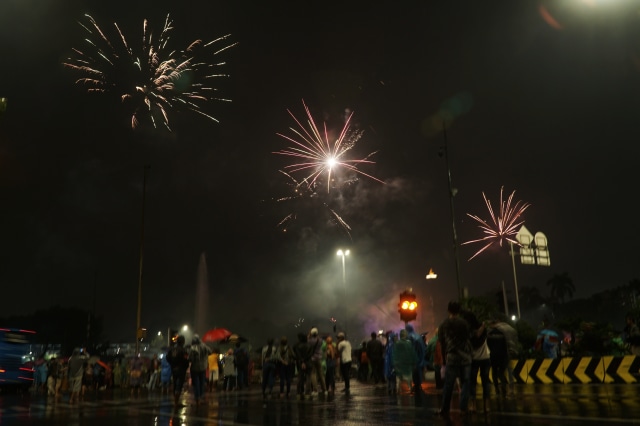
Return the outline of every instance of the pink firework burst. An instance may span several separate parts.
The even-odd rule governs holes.
[[[513,202],[513,198],[515,194],[515,189],[505,202],[503,199],[503,193],[504,187],[501,187],[500,194],[500,203],[498,215],[497,216],[490,202],[487,198],[484,192],[482,194],[490,215],[491,223],[483,219],[478,216],[467,213],[467,215],[479,223],[479,227],[485,235],[485,237],[469,241],[463,243],[463,245],[479,242],[486,242],[485,246],[475,253],[469,260],[471,260],[490,247],[491,245],[496,243],[502,246],[503,240],[517,245],[521,245],[515,238],[519,228],[524,222],[522,215],[531,204],[520,201]]]
[[[344,126],[337,137],[331,137],[326,124],[323,123],[322,132],[317,125],[309,109],[303,100],[302,102],[307,116],[307,127],[289,110],[287,110],[299,127],[290,129],[296,136],[289,136],[279,133],[277,134],[292,143],[293,145],[285,149],[273,153],[292,157],[295,162],[284,167],[288,173],[304,172],[308,173],[303,180],[308,186],[315,186],[321,178],[326,178],[327,193],[331,191],[332,177],[339,169],[351,171],[382,183],[385,183],[377,178],[360,170],[358,166],[375,163],[368,159],[377,152],[373,152],[361,159],[348,159],[348,154],[362,135],[362,131],[352,131],[350,128],[353,111],[348,115]]]

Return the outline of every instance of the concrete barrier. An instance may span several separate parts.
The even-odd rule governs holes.
[[[550,359],[541,359],[513,360],[511,364],[515,382],[521,384],[600,384],[604,383],[625,384],[640,384],[640,357],[632,355],[626,356],[581,357]]]

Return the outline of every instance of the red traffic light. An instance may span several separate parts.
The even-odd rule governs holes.
[[[407,322],[416,319],[417,315],[417,309],[418,305],[415,294],[410,291],[411,290],[407,290],[400,294],[399,309],[400,316],[403,321]]]

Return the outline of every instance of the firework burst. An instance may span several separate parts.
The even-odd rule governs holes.
[[[479,242],[486,242],[485,246],[475,253],[469,260],[474,258],[494,244],[502,246],[503,240],[520,246],[520,243],[515,239],[519,226],[523,224],[522,214],[531,204],[520,201],[513,202],[513,198],[515,194],[515,189],[505,202],[503,199],[503,191],[504,187],[501,187],[500,194],[500,202],[498,214],[497,216],[490,202],[487,198],[484,192],[482,194],[490,215],[491,222],[486,221],[478,216],[467,213],[467,215],[479,223],[479,227],[485,235],[483,238],[468,241],[463,243],[463,245]]]
[[[287,213],[277,226],[284,231],[294,222],[304,215],[318,217],[318,213],[325,212],[329,226],[337,226],[351,239],[351,227],[343,218],[339,212],[349,196],[348,189],[357,183],[359,176],[364,176],[381,183],[385,183],[377,178],[360,170],[358,166],[375,163],[369,159],[377,152],[371,153],[363,158],[355,159],[349,157],[354,147],[362,136],[363,131],[351,129],[352,111],[345,116],[345,124],[337,135],[332,135],[325,122],[321,131],[303,99],[302,103],[306,113],[306,125],[289,110],[288,112],[298,126],[290,128],[292,135],[276,134],[293,144],[287,148],[273,153],[291,157],[294,161],[278,171],[287,178],[288,194],[275,200],[285,203],[288,209]],[[301,173],[303,177],[297,178],[293,176],[297,173]]]
[[[289,109],[289,113],[298,126],[298,128],[291,127],[294,137],[276,133],[294,145],[273,153],[291,157],[295,161],[283,168],[289,173],[305,172],[306,176],[303,180],[308,186],[315,186],[321,178],[326,180],[327,192],[330,192],[335,173],[340,169],[362,175],[382,183],[384,182],[373,176],[362,171],[357,167],[366,164],[373,164],[374,162],[368,159],[377,152],[372,152],[363,159],[349,159],[347,156],[364,132],[350,129],[353,112],[349,113],[344,126],[337,137],[331,138],[325,122],[321,131],[318,127],[309,109],[302,100],[307,117],[306,127]]]
[[[143,22],[142,40],[139,45],[129,43],[116,22],[114,37],[112,41],[90,15],[85,15],[89,23],[79,23],[89,35],[85,40],[87,44],[87,50],[73,49],[74,55],[63,62],[64,66],[76,72],[81,76],[75,82],[86,87],[87,92],[115,92],[128,107],[131,115],[131,128],[135,128],[145,121],[150,121],[155,128],[159,123],[170,131],[169,122],[170,112],[191,111],[216,122],[216,118],[204,111],[202,107],[210,101],[230,101],[217,95],[217,89],[210,85],[215,79],[229,76],[219,72],[226,62],[209,63],[204,58],[211,56],[216,57],[237,43],[225,44],[230,34],[205,43],[201,40],[195,40],[184,50],[172,50],[167,47],[173,26],[168,14],[159,37],[154,37],[147,20]]]

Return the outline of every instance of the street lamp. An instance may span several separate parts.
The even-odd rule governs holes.
[[[142,294],[143,272],[144,242],[145,207],[147,178],[147,174],[150,166],[146,165],[144,166],[143,185],[143,194],[142,201],[141,220],[139,254],[138,292],[137,301],[136,332],[136,346],[135,344],[136,356],[140,351],[140,340],[142,335],[141,318]]]
[[[346,266],[345,259],[350,253],[349,249],[345,250],[339,249],[337,252],[337,256],[340,256],[342,259],[342,277],[343,285],[345,296],[345,309],[344,313],[345,317],[344,324],[345,334],[348,335],[347,330],[347,298],[346,275]]]
[[[452,226],[453,250],[455,265],[457,289],[458,291],[458,298],[460,301],[463,297],[463,294],[460,279],[460,271],[458,251],[458,242],[455,217],[454,204],[454,197],[457,191],[454,189],[452,181],[451,172],[449,161],[447,141],[446,127],[443,121],[443,127],[444,143],[439,153],[440,157],[444,156],[447,169],[448,184],[450,203],[450,210]]]
[[[432,268],[430,268],[429,272],[426,276],[425,278],[428,280],[431,279],[435,279],[437,278],[437,274],[435,273],[434,272]]]

